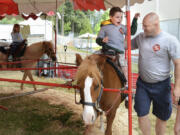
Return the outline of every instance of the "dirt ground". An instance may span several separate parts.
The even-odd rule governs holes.
[[[76,113],[80,116],[81,116],[82,110],[82,106],[80,105],[76,105],[74,99],[74,94],[66,91],[61,90],[49,89],[46,91],[42,92],[31,95],[31,96],[39,98],[46,100],[51,104],[55,104],[57,105],[62,104],[70,108]],[[115,119],[113,123],[113,135],[128,135],[128,110],[124,108],[124,103],[122,103],[119,107],[117,111]],[[8,94],[12,93],[16,94],[32,91],[34,90],[31,88],[26,88],[26,89],[22,91],[17,87],[0,87],[0,93],[4,93]],[[173,133],[173,127],[175,119],[176,110],[174,107],[172,115],[170,119],[167,123],[167,131],[166,135],[172,135]],[[132,128],[133,126],[132,133],[134,135],[141,135],[140,131],[139,131],[137,118],[136,114],[133,109],[132,116],[132,123],[133,121]],[[99,119],[97,119],[92,131],[89,135],[104,135],[102,131],[101,132],[99,128],[100,123]],[[150,115],[151,122],[152,126],[153,127],[155,126],[155,117],[152,115]],[[104,119],[104,124],[106,127],[106,120],[104,116],[103,121]],[[154,128],[153,128],[152,129],[152,135],[155,135],[154,130]]]
[[[74,94],[72,93],[62,91],[51,89],[49,89],[49,90],[31,95],[31,96],[40,98],[46,100],[51,104],[62,104],[70,108],[79,115],[81,115],[82,110],[82,106],[80,105],[76,105],[74,99]],[[122,103],[118,109],[116,115],[113,125],[113,135],[128,135],[128,110],[124,108],[124,103]],[[33,90],[29,88],[22,91],[15,88],[1,87],[1,93],[14,93],[16,94],[24,92],[32,91]],[[94,127],[92,131],[90,134],[91,135],[103,135],[103,133],[99,128],[100,123],[98,118]],[[133,135],[138,135],[137,131],[133,129]],[[133,123],[133,128],[135,125],[135,129],[137,127],[137,123]],[[105,117],[103,118],[104,122],[105,124],[106,122]]]

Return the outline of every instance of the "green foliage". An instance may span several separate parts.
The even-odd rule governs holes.
[[[71,24],[72,23],[68,22],[64,24],[64,31],[66,31],[70,32],[71,30]]]
[[[92,33],[92,27],[90,23],[89,15],[92,14],[92,11],[86,11],[88,12],[78,10],[74,10],[73,7],[72,3],[67,1],[64,5],[60,6],[58,10],[61,16],[61,24],[62,24],[63,18],[64,20],[64,34],[67,35],[71,32],[75,34],[76,35],[87,33],[87,32]],[[59,29],[62,29],[60,26],[62,26],[62,25],[59,26]]]
[[[99,20],[95,26],[94,31],[96,34],[98,33],[100,29],[100,25],[102,21],[109,19],[109,10],[106,10],[103,15],[102,15],[100,20]]]
[[[18,23],[24,20],[22,19],[18,20],[14,18],[8,19],[9,18],[5,18],[1,20],[0,19],[0,24],[13,24]]]
[[[27,97],[23,97],[16,99],[18,98],[11,99],[4,101],[1,102],[1,105],[5,106],[10,110],[6,111],[0,109],[0,134],[3,135],[81,135],[84,129],[84,126],[82,121],[79,116],[72,111],[66,107],[62,105],[51,105],[46,101],[37,98]],[[1,94],[0,97],[5,96],[10,96],[5,94]]]

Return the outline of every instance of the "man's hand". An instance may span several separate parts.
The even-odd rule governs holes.
[[[134,18],[138,19],[140,17],[140,13],[136,13],[134,17]]]
[[[176,104],[180,97],[180,71],[179,73],[180,69],[180,58],[176,59],[173,60],[175,69],[174,72],[175,81],[173,95],[174,93],[175,100],[176,102]]]
[[[174,88],[173,94],[174,96],[175,102],[177,103],[180,97],[180,88]]]
[[[104,37],[103,40],[103,42],[108,43],[108,37]]]

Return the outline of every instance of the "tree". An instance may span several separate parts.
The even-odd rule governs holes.
[[[64,27],[64,34],[67,35],[71,32],[75,34],[76,35],[78,35],[83,34],[87,32],[92,33],[92,28],[90,23],[89,14],[90,11],[87,12],[78,10],[74,10],[73,7],[72,3],[68,1],[60,7],[59,8],[58,10],[61,16],[61,19],[63,15]],[[61,21],[61,27],[60,27],[62,30],[62,23]]]
[[[24,20],[22,19],[18,20],[14,18],[9,19],[5,17],[5,19],[4,17],[1,21],[0,19],[0,24],[13,24],[18,23]]]
[[[99,33],[100,27],[101,22],[109,19],[109,10],[107,10],[102,14],[104,15],[100,15],[100,19],[98,21],[95,26],[94,31],[97,35],[98,31]]]

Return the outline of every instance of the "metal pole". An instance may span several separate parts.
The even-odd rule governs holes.
[[[130,16],[130,0],[126,0],[127,4],[126,2],[126,11],[127,27],[127,38],[128,54],[128,87],[129,95],[128,93],[129,103],[128,115],[129,117],[128,116],[129,120],[129,135],[132,135],[132,74],[131,59],[131,31]]]
[[[57,0],[56,1],[56,11],[55,16],[56,20],[55,27],[55,53],[57,56],[57,36],[58,30],[57,32],[58,28],[57,30],[58,27],[57,22]],[[54,75],[56,78],[56,69],[54,71]],[[57,63],[55,61],[55,68],[57,65]]]

